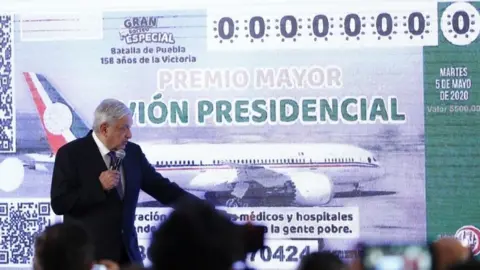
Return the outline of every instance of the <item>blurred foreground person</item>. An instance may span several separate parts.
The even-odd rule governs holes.
[[[230,270],[235,262],[244,261],[248,253],[257,251],[263,247],[265,230],[265,226],[243,225],[238,225],[232,222],[226,215],[222,214],[207,204],[193,205],[185,204],[181,207],[177,207],[154,233],[148,252],[148,256],[154,270],[188,270],[197,269],[220,270]]]
[[[454,265],[465,262],[471,258],[471,253],[470,249],[461,244],[461,242],[455,238],[451,237],[445,237],[447,238],[442,238],[434,242],[433,245],[434,246],[437,270],[444,270]]]
[[[322,251],[323,252],[318,251],[318,252],[311,253],[303,257],[299,265],[298,270],[347,270],[348,266],[342,262],[342,260],[336,255],[330,252]]]
[[[95,264],[94,257],[94,245],[90,235],[79,223],[59,223],[47,227],[36,239],[34,246],[35,253],[33,260],[33,269],[38,270],[91,270]],[[107,260],[98,263],[107,267],[108,270],[117,270],[118,266],[113,262]]]

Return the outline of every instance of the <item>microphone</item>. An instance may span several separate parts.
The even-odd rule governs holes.
[[[124,150],[119,150],[115,152],[116,158],[116,162],[114,163],[112,162],[110,166],[110,169],[114,170],[118,170],[119,169],[123,159],[125,158],[126,154]]]

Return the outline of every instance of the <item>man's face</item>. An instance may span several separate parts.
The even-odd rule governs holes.
[[[115,151],[120,149],[124,149],[128,141],[132,136],[131,130],[130,130],[132,123],[132,118],[128,115],[121,118],[117,121],[110,125],[106,123],[102,124],[101,128],[101,132],[105,140],[106,147],[110,150]]]

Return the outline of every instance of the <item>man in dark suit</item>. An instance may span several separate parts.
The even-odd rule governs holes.
[[[185,191],[176,184],[163,177],[153,168],[138,145],[128,141],[133,136],[130,130],[132,123],[132,115],[130,109],[121,102],[114,99],[107,99],[102,101],[95,111],[93,129],[84,137],[65,144],[58,150],[55,161],[52,179],[51,194],[51,205],[54,212],[58,215],[64,215],[64,222],[79,221],[89,230],[93,237],[95,245],[95,256],[97,260],[106,259],[115,261],[120,264],[137,263],[141,264],[142,260],[139,250],[136,232],[134,226],[135,211],[140,190],[144,191],[163,204],[172,206],[181,200],[191,200],[195,202],[198,198]],[[111,159],[115,158],[112,152],[121,149],[125,150],[126,155],[119,170],[109,170]]]

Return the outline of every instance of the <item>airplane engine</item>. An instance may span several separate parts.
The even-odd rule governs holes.
[[[28,161],[23,163],[23,167],[28,169],[29,170],[39,171],[48,172],[48,168],[45,165],[36,163],[35,161]]]
[[[296,173],[289,175],[296,188],[296,193],[295,202],[300,205],[305,206],[314,206],[323,205],[329,203],[333,197],[334,193],[334,189],[332,181],[325,175],[316,173],[308,172],[296,172]]]
[[[34,162],[24,162],[23,166],[28,169],[31,170],[36,170],[36,163]]]
[[[237,176],[237,171],[233,169],[227,169],[223,170],[216,171],[212,170],[201,173],[192,179],[189,185],[192,188],[198,190],[203,190],[208,192],[212,192],[231,191],[231,190],[227,188],[227,184],[236,182]]]

